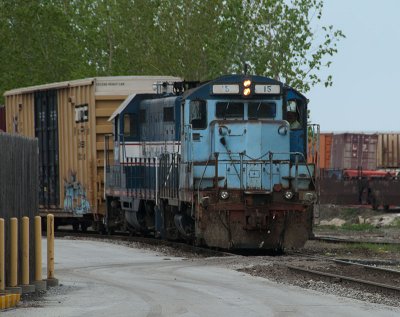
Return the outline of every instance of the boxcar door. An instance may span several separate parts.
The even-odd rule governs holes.
[[[39,147],[39,182],[40,186],[39,197],[39,205],[43,208],[55,208],[59,206],[59,190],[58,145],[58,122],[57,99],[57,90],[48,90],[44,91],[35,92],[35,135],[38,139]]]

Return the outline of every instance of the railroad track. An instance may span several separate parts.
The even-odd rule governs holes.
[[[98,233],[93,231],[81,232],[75,232],[64,230],[61,231],[56,231],[55,234],[56,237],[64,237],[85,238],[89,238],[97,240],[105,241],[110,240],[115,241],[134,242],[152,246],[161,247],[167,247],[184,252],[186,252],[205,257],[210,256],[216,257],[221,256],[232,256],[236,254],[223,251],[200,247],[181,242],[170,241],[168,240],[163,240],[150,237],[136,236],[131,236],[127,234],[109,235],[102,235]]]
[[[356,244],[360,244],[364,243],[380,245],[395,245],[400,246],[400,242],[392,241],[380,241],[369,239],[358,240],[345,238],[336,237],[328,236],[314,236],[311,240],[326,242],[331,243],[335,243]]]
[[[316,277],[320,279],[333,281],[335,283],[343,283],[352,287],[357,286],[361,286],[374,291],[378,290],[385,293],[392,293],[400,297],[400,271],[393,270],[359,263],[347,260],[343,260],[321,257],[318,258],[325,260],[326,264],[324,265],[323,261],[317,265],[313,266],[309,259],[299,264],[284,264],[288,269],[302,275],[307,275]]]

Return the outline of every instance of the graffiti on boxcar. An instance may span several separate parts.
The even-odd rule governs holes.
[[[84,214],[90,212],[90,204],[87,198],[86,192],[84,187],[81,183],[76,180],[76,173],[71,172],[69,180],[64,180],[64,189],[65,193],[64,204],[64,210],[78,214]]]

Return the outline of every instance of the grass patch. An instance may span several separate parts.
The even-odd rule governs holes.
[[[346,223],[339,227],[340,230],[344,231],[348,231],[367,232],[373,232],[380,231],[380,230],[372,225],[367,223],[361,224],[350,224]]]
[[[391,228],[395,228],[400,229],[400,219],[397,219],[391,223],[389,227]]]
[[[384,244],[364,243],[356,243],[354,244],[348,244],[346,245],[346,249],[356,251],[354,250],[361,251],[370,251],[376,253],[386,253],[391,252],[396,253],[400,252],[400,245],[396,244]]]
[[[346,223],[341,226],[327,225],[323,225],[315,226],[314,229],[318,231],[324,231],[324,230],[328,231],[332,231],[353,232],[381,232],[382,230],[373,226],[373,225],[367,223],[363,224],[352,224]]]
[[[323,230],[338,231],[339,229],[339,227],[332,225],[315,225],[314,228],[316,230],[325,231]]]
[[[358,216],[360,212],[358,209],[354,208],[344,208],[340,213],[340,217],[338,218],[342,218],[346,220],[350,220],[358,217]]]

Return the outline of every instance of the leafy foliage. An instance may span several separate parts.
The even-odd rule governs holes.
[[[1,59],[0,90],[31,85],[93,76],[116,75],[171,75],[180,76],[188,80],[206,80],[222,74],[242,72],[244,63],[250,66],[250,73],[269,76],[283,81],[304,92],[314,85],[323,83],[327,86],[332,85],[332,77],[321,78],[318,71],[331,65],[331,58],[337,51],[337,43],[345,34],[329,25],[312,31],[313,21],[321,18],[323,6],[322,0],[169,0],[0,0],[0,55]]]
[[[72,77],[80,76],[79,71],[81,58],[78,44],[75,40],[62,1],[33,1],[11,0],[9,1],[1,1],[0,8],[0,32],[1,42],[0,53],[1,59],[0,86],[2,90],[22,85],[29,85],[46,82],[60,81]]]

